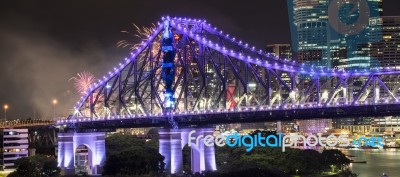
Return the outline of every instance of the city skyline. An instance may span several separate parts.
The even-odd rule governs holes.
[[[316,2],[314,1],[288,0],[288,9],[292,40],[292,46],[295,60],[310,65],[314,65],[321,68],[329,68],[353,70],[356,69],[366,69],[372,67],[379,67],[380,65],[377,58],[369,56],[365,49],[372,43],[383,40],[381,27],[376,22],[383,14],[383,7],[382,0],[371,0],[361,1],[357,7],[358,13],[350,13],[356,8],[348,1],[346,2],[326,0]]]

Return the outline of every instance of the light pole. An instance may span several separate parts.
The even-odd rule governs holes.
[[[55,121],[56,113],[55,108],[57,103],[58,103],[57,99],[53,99],[52,104],[53,102],[53,121]]]
[[[6,104],[5,103],[4,108],[5,122],[7,121],[7,109],[10,107]]]

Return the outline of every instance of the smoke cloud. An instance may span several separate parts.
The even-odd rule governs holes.
[[[0,30],[1,47],[0,52],[0,63],[1,67],[0,74],[0,83],[1,87],[0,100],[1,101],[10,105],[8,112],[8,119],[42,118],[49,119],[53,117],[53,107],[52,100],[57,99],[59,103],[55,106],[56,116],[67,116],[78,99],[78,95],[73,87],[73,82],[68,80],[79,72],[88,71],[96,75],[98,78],[118,62],[121,58],[109,55],[109,53],[95,45],[87,44],[82,44],[79,50],[72,49],[61,42],[47,37],[42,34],[37,34],[7,30]]]

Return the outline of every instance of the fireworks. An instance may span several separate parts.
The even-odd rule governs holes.
[[[125,33],[141,40],[147,40],[152,34],[156,27],[153,23],[151,27],[143,27],[141,28],[136,25],[137,24],[132,24],[134,28],[133,32],[126,31],[122,31],[122,33]],[[132,41],[126,40],[122,40],[118,42],[117,41],[117,46],[120,47],[125,48],[129,48],[130,50],[134,50],[140,46],[142,44],[138,43],[132,43]],[[160,48],[160,44],[158,41],[162,40],[161,39],[159,35],[154,41],[152,47],[153,47],[152,50],[153,56],[157,55],[158,52]]]
[[[85,95],[87,91],[88,91],[90,86],[95,82],[95,76],[89,72],[84,71],[84,72],[79,73],[78,72],[76,77],[73,77],[68,81],[73,80],[74,82],[74,86],[77,92],[82,95]]]

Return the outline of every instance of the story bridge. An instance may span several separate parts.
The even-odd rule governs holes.
[[[75,163],[76,149],[83,144],[89,148],[89,174],[100,174],[105,158],[105,147],[104,143],[105,133],[101,130],[126,127],[158,127],[171,128],[160,130],[160,153],[164,156],[168,173],[182,173],[182,147],[188,143],[187,136],[188,130],[183,127],[195,126],[204,127],[208,124],[320,118],[338,118],[356,116],[377,116],[398,115],[400,111],[399,96],[399,70],[383,67],[348,71],[314,67],[275,57],[251,46],[208,24],[205,20],[165,17],[155,30],[123,61],[101,79],[92,85],[85,95],[79,100],[74,108],[74,113],[66,119],[59,120],[55,123],[66,132],[58,134],[58,164],[67,173],[75,173]],[[216,170],[214,148],[201,144],[192,146],[192,171],[199,172],[206,170]],[[197,133],[204,136],[212,134],[212,129],[202,128]]]
[[[242,122],[321,118],[325,117],[376,116],[397,115],[399,106],[400,86],[399,78],[400,70],[383,67],[349,71],[309,66],[284,59],[280,59],[256,49],[212,26],[204,20],[166,17],[146,40],[132,52],[130,57],[121,62],[111,71],[100,80],[92,85],[85,95],[76,104],[74,114],[63,120],[58,120],[56,124],[76,128],[91,128],[129,126],[165,126],[168,119],[179,124],[190,124]],[[170,46],[163,44],[163,35],[169,32],[172,39]],[[170,53],[168,47],[173,48],[173,53]]]

